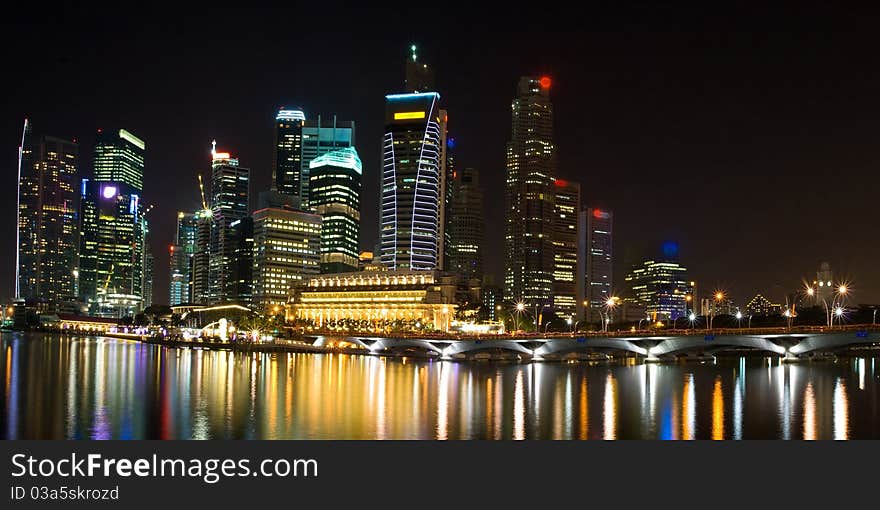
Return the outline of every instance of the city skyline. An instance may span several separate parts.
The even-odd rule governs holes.
[[[772,109],[772,101],[761,102],[753,94],[745,115],[730,111],[712,126],[725,131],[718,141],[696,135],[702,115],[686,108],[675,111],[669,126],[673,134],[660,134],[658,128],[665,124],[649,117],[669,113],[674,101],[645,109],[646,91],[629,84],[637,102],[618,112],[621,125],[649,113],[642,126],[609,125],[608,109],[580,95],[580,87],[640,76],[638,68],[612,79],[598,71],[592,76],[579,75],[560,57],[535,56],[536,49],[491,64],[478,58],[453,60],[444,54],[443,45],[421,37],[414,39],[438,73],[438,87],[454,121],[457,165],[477,167],[486,190],[499,189],[505,139],[509,139],[509,105],[519,75],[541,72],[553,78],[555,133],[559,146],[558,176],[582,183],[582,207],[605,207],[615,212],[615,274],[622,275],[643,258],[655,255],[664,240],[676,240],[681,248],[681,261],[704,289],[724,288],[742,302],[759,292],[776,302],[784,293],[799,289],[800,278],[813,276],[820,262],[828,260],[837,275],[855,281],[856,302],[880,301],[880,284],[864,241],[844,238],[829,242],[827,234],[837,221],[870,234],[871,220],[858,209],[869,196],[870,186],[847,191],[847,200],[822,215],[826,172],[818,163],[853,162],[850,144],[866,140],[844,141],[844,134],[818,139],[803,127],[794,141],[771,136],[786,120],[777,118],[774,128],[760,133],[761,107]],[[210,106],[209,121],[190,132],[184,123],[172,130],[189,142],[172,144],[155,129],[178,113],[166,107],[149,117],[124,110],[114,102],[76,118],[85,106],[47,110],[39,105],[39,95],[17,91],[14,115],[4,117],[4,135],[7,123],[20,129],[21,117],[28,116],[45,134],[75,138],[80,145],[79,177],[91,170],[92,134],[99,127],[122,126],[144,139],[150,148],[146,158],[145,201],[157,204],[151,215],[152,250],[155,255],[155,296],[167,296],[168,246],[173,243],[177,212],[198,210],[197,172],[206,170],[205,142],[216,137],[253,172],[251,210],[255,209],[254,195],[268,186],[271,173],[273,109],[285,104],[300,104],[308,116],[333,113],[359,123],[358,150],[365,164],[360,249],[371,249],[378,237],[378,149],[383,95],[403,88],[402,64],[410,41],[399,39],[378,44],[383,49],[356,66],[376,66],[360,85],[366,89],[382,88],[379,94],[338,90],[324,93],[295,83],[290,92],[259,93],[261,100],[236,103],[199,102],[194,111]],[[487,238],[486,271],[503,282],[497,227],[503,223],[503,209],[487,206]],[[479,63],[503,70],[473,84],[477,89],[495,91],[480,95],[478,104],[462,95],[467,86],[452,76]],[[752,150],[751,156],[736,155],[742,167],[721,165],[709,148],[729,157],[734,146]],[[620,153],[621,144],[661,158],[650,165]],[[810,216],[794,209],[804,196],[819,203]],[[12,296],[12,277],[0,285],[0,294]],[[758,91],[772,94],[786,83],[785,79]],[[816,82],[808,90],[834,90],[834,84]],[[874,78],[867,75],[852,77],[867,88]],[[353,101],[369,104],[370,115],[361,114]],[[674,138],[684,125],[692,125],[689,137]],[[716,67],[708,66],[715,78],[730,76]],[[656,67],[648,66],[647,79],[658,79]],[[758,141],[749,146],[748,131],[755,129]],[[860,175],[839,171],[854,178],[868,178],[867,165]],[[0,260],[11,261],[15,252],[6,249]],[[685,96],[660,88],[680,103]],[[789,100],[780,103],[784,110],[801,103]],[[802,90],[790,92],[811,104]],[[5,137],[15,148],[19,134]],[[783,147],[767,153],[771,142],[777,142]],[[777,53],[785,54],[785,44],[777,42]],[[734,244],[719,253],[719,242]],[[660,73],[659,83],[676,76]],[[826,122],[835,117],[821,107]],[[735,89],[709,89],[736,95]],[[712,107],[712,93],[701,97]],[[856,120],[868,120],[868,113],[855,115]],[[171,189],[165,183],[172,178],[179,179]],[[616,293],[623,289],[620,281],[614,282]],[[623,95],[615,96],[620,109]],[[2,226],[9,233],[14,224]],[[794,63],[794,71],[806,72]]]

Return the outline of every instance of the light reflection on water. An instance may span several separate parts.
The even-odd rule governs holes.
[[[745,439],[754,438],[843,439],[880,437],[880,381],[873,358],[787,364],[765,358],[719,358],[717,363],[634,364],[630,363],[547,363],[525,364],[461,363],[340,355],[245,353],[166,348],[114,339],[67,338],[0,332],[0,366],[2,370],[0,426],[4,438],[132,439],[137,438],[498,439]]]

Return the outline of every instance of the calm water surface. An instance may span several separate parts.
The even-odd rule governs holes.
[[[723,358],[714,363],[681,363],[656,365],[597,363],[545,363],[523,364],[462,363],[330,354],[266,354],[167,348],[109,338],[77,338],[0,332],[0,434],[2,438],[149,439],[194,438],[369,439],[853,439],[880,438],[880,368],[877,357],[782,365],[768,358]]]

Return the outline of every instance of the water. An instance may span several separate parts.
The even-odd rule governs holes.
[[[766,357],[720,359],[716,362],[651,365],[615,363],[545,363],[523,364],[463,363],[331,354],[266,354],[167,348],[110,338],[76,338],[0,332],[0,438],[149,439],[198,438],[337,439],[853,439],[880,438],[880,374],[877,357],[782,365]]]

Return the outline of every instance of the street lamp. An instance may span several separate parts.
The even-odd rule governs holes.
[[[741,320],[743,317],[743,313],[742,315],[741,311],[737,310],[735,316],[738,322],[738,327],[741,328]]]
[[[607,299],[605,303],[605,322],[603,330],[606,332],[608,331],[608,326],[611,320],[611,314],[618,303],[619,299],[620,298],[612,296]]]
[[[725,296],[723,291],[717,290],[714,295],[714,299],[717,303],[714,307],[713,305],[709,318],[708,325],[708,329],[712,329],[716,310],[719,307]]]

